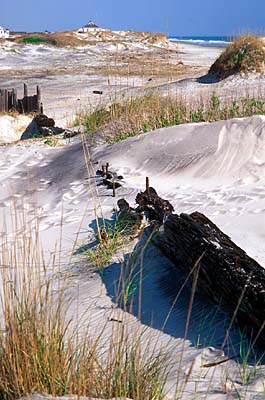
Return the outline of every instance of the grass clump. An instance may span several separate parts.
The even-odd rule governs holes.
[[[91,336],[87,333],[79,336],[79,328],[67,315],[67,305],[65,298],[68,283],[61,276],[54,261],[54,266],[46,266],[36,229],[28,236],[16,237],[14,244],[4,241],[0,255],[0,313],[1,317],[0,342],[0,398],[4,400],[14,400],[35,392],[49,394],[53,396],[73,395],[106,398],[126,397],[138,400],[162,400],[166,375],[166,357],[154,349],[150,349],[147,340],[143,346],[144,331],[134,332],[125,324],[119,325],[106,333],[104,325],[96,335]]]
[[[227,77],[232,74],[241,73],[256,72],[260,72],[264,71],[265,61],[265,44],[259,36],[251,35],[243,35],[235,39],[226,49],[210,68],[209,73],[217,76],[218,78],[223,79]]]
[[[199,102],[195,101],[187,102],[186,98],[177,98],[173,96],[164,96],[158,93],[149,93],[141,96],[124,98],[119,102],[113,104],[107,108],[101,107],[91,112],[82,112],[78,114],[75,123],[84,125],[86,132],[91,134],[97,131],[103,133],[107,141],[113,143],[136,135],[154,130],[159,128],[194,122],[210,122],[235,118],[246,117],[259,114],[260,115],[265,114],[265,101],[262,99],[254,98],[250,96],[232,99],[222,100],[214,93],[208,98],[203,99]]]
[[[109,263],[111,259],[118,251],[122,247],[129,243],[132,238],[136,235],[140,226],[140,221],[136,221],[129,213],[125,212],[120,212],[115,215],[114,222],[108,223],[104,221],[103,226],[99,227],[98,234],[97,233],[98,242],[92,249],[84,250],[84,254],[88,260],[94,267],[100,271],[103,268]]]

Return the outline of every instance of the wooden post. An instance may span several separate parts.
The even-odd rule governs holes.
[[[13,89],[13,104],[14,110],[17,110],[17,93],[16,89]]]
[[[24,83],[24,97],[27,97],[28,95],[28,88],[26,83]]]
[[[43,114],[43,103],[41,103],[40,108],[40,113]]]
[[[38,106],[37,95],[35,95],[34,94],[32,103],[33,111],[35,112],[39,112],[38,110]]]
[[[23,113],[23,100],[22,99],[18,99],[17,102],[17,110],[19,113]]]
[[[37,112],[40,113],[41,111],[41,91],[39,86],[37,84]]]
[[[146,192],[148,196],[149,194],[149,187],[150,189],[149,182],[149,177],[146,177]]]
[[[104,177],[106,174],[105,166],[103,164],[102,167],[102,171]]]
[[[106,176],[108,173],[109,163],[107,161],[106,166]]]
[[[24,105],[23,109],[24,107],[23,112],[25,113],[29,111],[28,96],[28,89],[27,84],[24,83],[24,98],[23,107]]]
[[[13,109],[13,93],[12,91],[8,91],[8,111]]]
[[[113,196],[115,199],[116,193],[115,185],[115,181],[113,178]]]
[[[0,112],[3,112],[4,111],[4,107],[2,106],[4,106],[3,102],[4,104],[3,97],[3,91],[1,88],[0,93]]]
[[[5,103],[5,112],[8,112],[8,91],[6,88],[4,93]]]

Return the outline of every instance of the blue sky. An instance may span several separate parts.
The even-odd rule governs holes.
[[[46,30],[64,30],[77,28],[83,25],[91,19],[103,27],[113,29],[126,29],[156,31],[160,31],[173,35],[233,35],[249,30],[265,33],[265,0],[11,0],[0,0],[0,25],[7,27],[12,30],[41,31]]]

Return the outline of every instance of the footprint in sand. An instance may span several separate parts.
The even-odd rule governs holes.
[[[264,213],[265,209],[261,209],[257,208],[259,209],[255,209],[251,211],[253,214],[257,214]]]
[[[65,200],[75,200],[77,196],[76,194],[71,194],[71,192],[67,192],[63,195],[62,199]]]
[[[72,217],[68,217],[63,221],[68,224],[79,222],[80,222],[80,215],[79,217],[77,216],[70,216]]]
[[[225,215],[227,211],[222,209],[223,210],[217,210],[211,213],[209,213],[209,215],[216,216],[221,215]]]
[[[72,186],[76,186],[81,184],[83,182],[79,181],[76,181],[72,182],[68,185]]]
[[[42,177],[40,180],[41,185],[47,185],[51,183],[51,181],[43,179]]]
[[[84,186],[82,183],[81,185],[73,187],[71,189],[75,194],[79,194],[83,192],[84,192]]]
[[[33,160],[31,161],[30,161],[27,163],[26,164],[27,167],[31,167],[39,164],[39,161],[35,161]]]
[[[38,231],[41,232],[51,228],[53,225],[46,223],[41,223],[39,226],[39,227]]]

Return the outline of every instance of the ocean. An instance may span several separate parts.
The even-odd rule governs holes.
[[[225,48],[231,41],[231,37],[225,36],[179,36],[171,35],[173,36],[169,36],[169,40],[179,42],[196,45],[201,46],[212,47]]]

